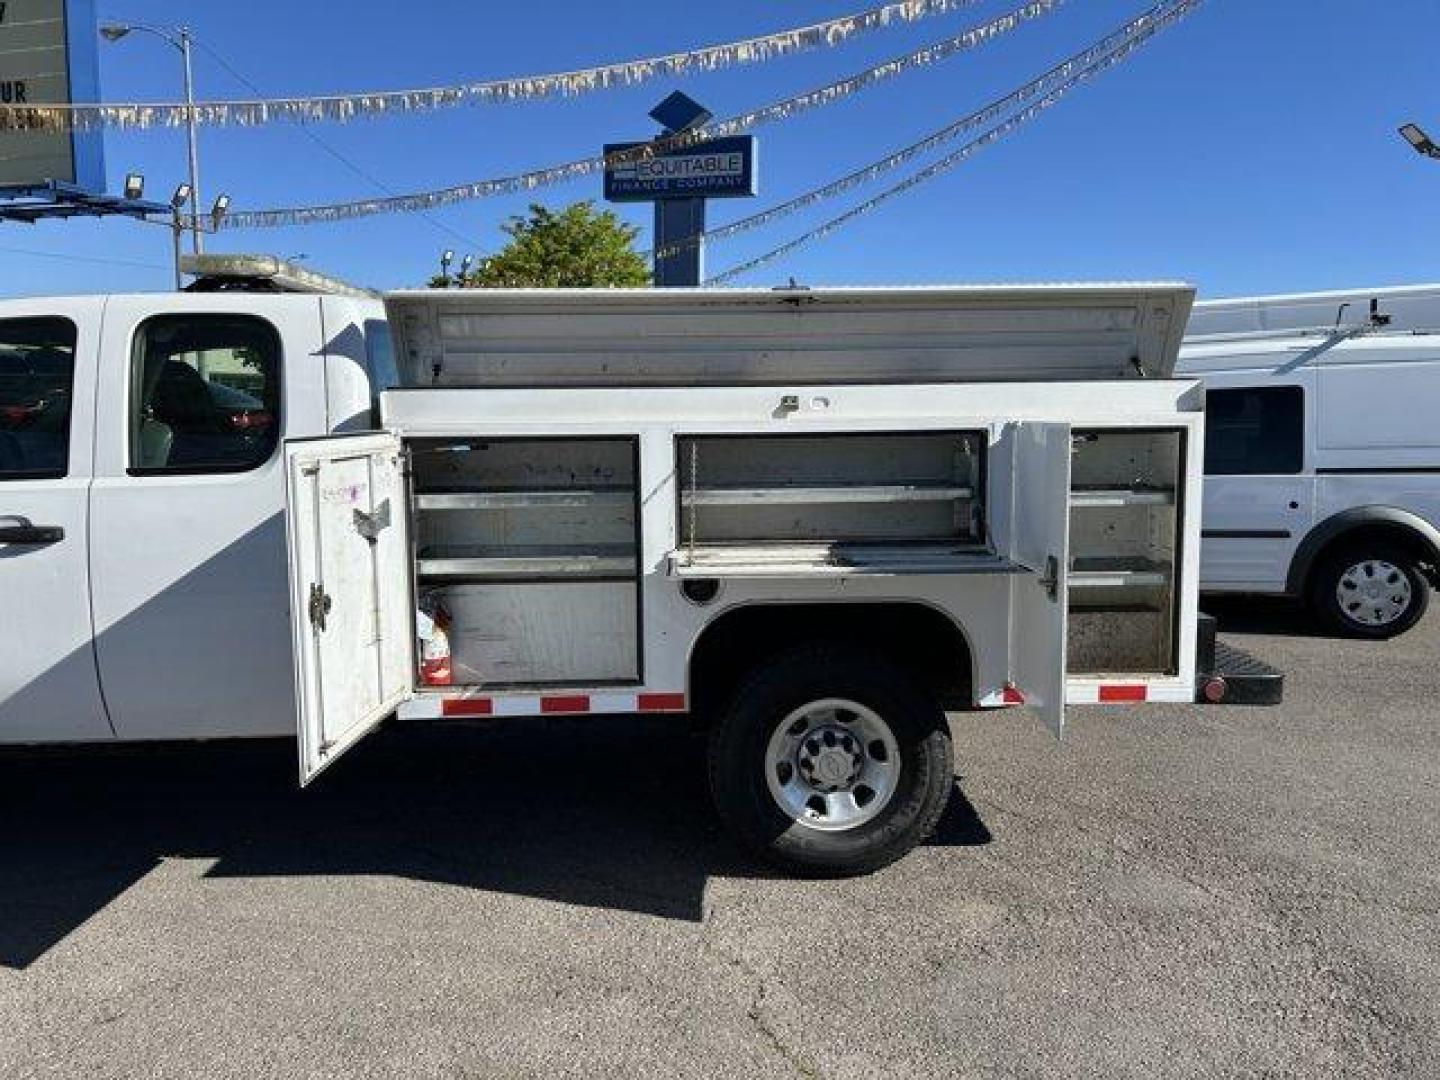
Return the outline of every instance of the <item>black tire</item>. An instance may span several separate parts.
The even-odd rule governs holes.
[[[1424,615],[1429,603],[1430,584],[1410,552],[1392,543],[1377,541],[1348,544],[1324,556],[1312,575],[1309,596],[1312,609],[1327,629],[1338,636],[1370,640],[1386,640],[1404,633],[1414,627]],[[1363,610],[1357,601],[1355,615],[1342,602],[1339,595],[1343,580],[1352,567],[1372,563],[1386,563],[1405,579],[1410,602],[1403,612],[1389,621],[1372,624],[1358,617]]]
[[[838,877],[870,873],[904,856],[934,830],[945,808],[953,785],[952,749],[944,714],[935,696],[895,664],[852,647],[816,645],[781,654],[754,671],[719,715],[710,732],[709,770],[712,793],[722,822],[742,845],[787,872],[809,877]],[[788,814],[770,791],[766,747],[783,719],[809,703],[839,698],[864,706],[883,719],[899,752],[898,776],[891,794],[871,819],[843,831],[821,831]]]

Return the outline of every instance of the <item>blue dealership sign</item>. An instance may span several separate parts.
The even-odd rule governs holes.
[[[756,140],[752,135],[703,141],[672,150],[648,155],[627,156],[621,161],[607,164],[604,176],[604,198],[613,202],[634,202],[676,199],[750,197],[758,193]],[[606,157],[646,147],[644,142],[606,144],[604,150]]]

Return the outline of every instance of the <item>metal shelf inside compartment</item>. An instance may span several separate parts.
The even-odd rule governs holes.
[[[575,580],[636,577],[638,567],[637,553],[633,545],[605,545],[585,547],[536,546],[532,547],[485,547],[451,546],[425,548],[418,555],[418,574],[423,579]]]
[[[1132,586],[1165,586],[1172,580],[1171,564],[1141,557],[1123,556],[1080,556],[1072,560],[1068,581],[1071,588],[1098,588]]]
[[[1116,487],[1078,487],[1072,490],[1070,502],[1075,508],[1115,508],[1135,506],[1169,506],[1175,503],[1175,492],[1173,488],[1137,487],[1128,488]]]
[[[415,506],[422,511],[548,509],[603,507],[625,508],[633,505],[634,489],[626,487],[611,488],[532,490],[501,490],[434,492],[420,493],[415,496]]]
[[[795,504],[808,505],[854,503],[872,503],[943,502],[973,498],[973,489],[968,486],[902,483],[885,485],[862,485],[760,486],[746,485],[709,487],[683,491],[681,497],[684,506],[738,506]]]
[[[921,574],[1014,573],[1024,569],[980,547],[942,543],[928,544],[883,544],[858,543],[796,544],[756,544],[710,545],[679,549],[670,554],[670,574],[677,577],[762,577]]]

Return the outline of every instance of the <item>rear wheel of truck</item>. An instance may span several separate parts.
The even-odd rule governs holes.
[[[852,648],[816,646],[780,655],[755,671],[730,701],[711,729],[709,755],[711,788],[721,819],[745,846],[785,870],[808,876],[843,876],[873,872],[906,854],[935,828],[953,787],[952,751],[943,711],[929,690],[889,661]]]
[[[1311,602],[1317,614],[1332,631],[1343,636],[1376,640],[1388,639],[1408,631],[1423,617],[1429,598],[1429,583],[1409,553],[1395,545],[1378,542],[1348,546],[1325,557],[1318,567],[1312,580]]]

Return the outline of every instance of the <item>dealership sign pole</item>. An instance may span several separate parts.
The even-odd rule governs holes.
[[[626,153],[648,145],[642,142],[606,144],[604,155],[618,159],[605,168],[604,193],[608,202],[655,202],[654,259],[653,281],[656,287],[694,287],[702,283],[707,198],[751,197],[758,193],[755,138],[748,136],[690,142],[676,149],[639,157]],[[674,93],[649,114],[663,126],[662,138],[686,134],[703,126],[713,115],[684,94]]]

